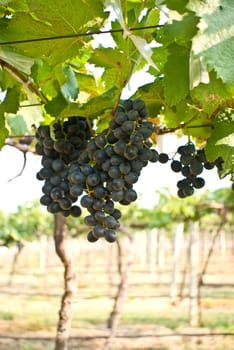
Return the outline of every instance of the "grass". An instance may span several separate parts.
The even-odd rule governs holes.
[[[43,344],[42,346],[36,346],[29,344],[22,344],[22,350],[44,350]]]
[[[11,321],[14,320],[14,316],[15,317],[13,313],[5,311],[4,313],[4,311],[0,311],[0,319],[7,321]]]
[[[6,321],[10,321],[14,322],[15,331],[36,331],[41,330],[52,331],[56,326],[58,315],[58,309],[60,305],[60,297],[53,297],[49,298],[42,295],[38,296],[30,296],[22,298],[20,303],[17,295],[11,296],[11,300],[9,304],[9,296],[6,294],[0,296],[0,303],[2,307],[0,314],[0,319]],[[143,324],[143,325],[152,324],[166,327],[172,330],[179,328],[184,327],[188,324],[188,311],[186,306],[180,307],[172,308],[168,302],[161,303],[160,310],[157,304],[157,300],[145,299],[142,308],[142,300],[139,298],[132,299],[125,306],[121,318],[121,322],[126,325]],[[97,325],[105,323],[108,317],[112,307],[113,301],[105,297],[95,299],[85,299],[81,300],[77,299],[74,305],[73,319],[72,324],[75,328],[81,324]],[[210,308],[203,311],[203,326],[210,329],[218,329],[223,332],[234,332],[234,316],[232,310],[222,311]]]
[[[232,333],[234,333],[234,315],[233,310],[230,310],[230,312],[223,312],[219,311],[209,310],[210,311],[206,311],[203,315],[203,326],[212,329],[218,329],[223,332]]]

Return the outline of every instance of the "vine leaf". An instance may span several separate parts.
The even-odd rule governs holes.
[[[23,135],[28,131],[28,127],[23,116],[22,115],[8,114],[6,117],[7,123],[11,129],[12,135]]]
[[[70,99],[75,100],[77,99],[79,90],[77,81],[75,75],[74,71],[68,66],[64,66],[63,68],[63,72],[65,75],[67,79],[67,81],[62,85],[61,90],[64,97],[68,100]]]
[[[1,37],[1,41],[14,41],[44,38],[82,33],[100,28],[107,16],[107,12],[104,12],[104,7],[101,0],[94,1],[90,0],[72,1],[74,0],[61,0],[55,4],[53,0],[44,0],[40,1],[34,0],[30,0],[28,4],[30,12],[20,12],[16,11],[12,17],[0,19]],[[63,62],[67,59],[76,56],[83,44],[80,38],[74,37],[56,40],[22,43],[14,47],[17,53],[23,54],[32,58],[42,57],[49,62],[53,64],[57,64]]]
[[[112,1],[114,0],[106,0],[105,3],[106,6],[110,6],[118,21],[120,25],[123,30],[123,38],[125,39],[129,38],[133,43],[135,47],[138,51],[139,56],[140,56],[151,66],[157,70],[159,70],[155,63],[153,62],[152,57],[153,52],[151,48],[147,42],[145,38],[139,36],[133,35],[129,29],[128,28],[124,20],[124,18],[121,6],[121,2],[118,0]]]
[[[191,96],[195,101],[199,102],[199,106],[207,113],[211,116],[215,110],[220,106],[229,100],[232,101],[232,93],[220,78],[218,80],[214,71],[209,74],[209,84],[201,83],[195,88],[191,91]]]
[[[0,134],[0,151],[1,149],[4,145],[5,141],[9,134],[9,132],[7,128],[6,129],[5,121],[4,112],[3,114],[0,108],[0,131],[1,129]]]
[[[149,111],[149,116],[153,118],[157,117],[161,109],[165,102],[163,92],[162,80],[156,80],[155,82],[147,84],[139,88],[136,93],[132,96],[133,99],[138,98],[139,98],[143,99]]]
[[[191,40],[195,35],[197,31],[198,17],[193,13],[187,13],[187,14],[183,16],[180,20],[174,20],[170,23],[166,24],[164,29],[165,33],[165,37],[167,41],[168,42],[173,41],[171,42],[175,41],[175,37],[177,43],[183,46],[190,46],[190,42]]]
[[[178,1],[170,0],[166,0],[165,2],[169,9],[170,8],[172,10],[178,11],[180,13],[184,13],[185,9],[186,11],[186,6],[188,2],[188,0],[176,0]]]
[[[214,161],[221,156],[224,162],[223,165],[223,169],[219,172],[221,179],[230,173],[234,179],[234,115],[230,112],[221,115],[215,119],[214,124],[214,129],[212,134],[210,138],[208,139],[206,147],[206,155],[210,161]]]
[[[54,117],[58,117],[67,106],[68,104],[68,102],[61,91],[59,91],[56,96],[52,100],[45,104],[45,109],[47,113]]]
[[[83,116],[90,117],[95,117],[100,116],[108,109],[112,110],[114,105],[117,100],[117,97],[118,89],[114,88],[111,89],[98,97],[95,97],[90,100],[85,104],[80,106],[79,111]]]
[[[0,57],[1,59],[17,69],[22,72],[29,75],[31,71],[31,68],[34,62],[33,59],[12,51],[11,50],[0,47]]]
[[[68,104],[77,99],[79,90],[77,80],[74,71],[68,66],[63,66],[62,69],[63,70],[57,69],[57,77],[59,81],[56,80],[58,87],[61,83],[62,85],[56,96],[52,98],[49,102],[46,103],[45,108],[47,112],[48,113],[52,116],[56,117],[60,115],[65,108],[66,108]],[[66,81],[63,81],[65,77]]]
[[[233,60],[234,54],[234,27],[233,23],[234,13],[234,4],[232,0],[220,0],[215,9],[214,5],[212,13],[208,5],[204,9],[204,4],[199,5],[203,8],[202,16],[198,25],[199,29],[197,35],[193,38],[192,47],[195,55],[204,57],[210,68],[214,69],[217,73],[218,77],[222,78],[225,83],[230,84],[234,84],[234,64]],[[194,5],[194,10],[196,9],[199,13],[199,8],[197,9]]]
[[[209,84],[209,75],[207,65],[204,61],[204,58],[202,57],[195,57],[194,53],[191,49],[190,58],[190,90],[191,90],[199,85],[200,83]]]
[[[89,60],[89,62],[94,64],[99,67],[108,68],[119,67],[123,59],[123,53],[116,49],[110,48],[105,48],[101,47],[95,49]]]
[[[6,138],[7,138],[8,134],[8,130],[6,127],[5,121],[5,117],[6,113],[16,113],[18,110],[19,106],[20,86],[16,85],[11,88],[7,89],[5,97],[3,101],[0,105],[0,150],[3,146]]]
[[[187,48],[180,46],[176,44],[172,44],[168,46],[169,55],[167,61],[165,65],[165,77],[164,81],[165,91],[165,95],[167,102],[170,106],[175,105],[179,102],[184,98],[185,98],[189,91],[189,58],[190,52]]]

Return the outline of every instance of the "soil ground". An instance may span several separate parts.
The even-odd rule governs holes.
[[[169,299],[171,271],[171,256],[166,257],[159,276],[158,271],[149,272],[147,264],[134,263],[131,272],[129,283],[128,299],[125,305],[116,337],[112,340],[111,350],[234,350],[234,277],[232,273],[234,257],[231,253],[224,256],[216,254],[212,259],[204,280],[205,284],[202,288],[202,315],[203,327],[197,328],[188,327],[188,312],[189,300],[186,298],[176,306],[172,306]],[[40,264],[39,253],[31,248],[24,249],[19,259],[11,285],[7,285],[13,253],[0,254],[1,275],[0,280],[0,350],[54,350],[54,340],[61,297],[63,290],[63,270],[59,260],[53,254],[49,256],[45,270]],[[113,305],[113,300],[118,282],[118,273],[113,261],[111,282],[107,275],[106,256],[101,256],[98,249],[90,254],[83,254],[76,257],[78,283],[78,290],[74,305],[73,318],[69,343],[69,350],[101,350],[109,332],[106,326],[106,322]]]

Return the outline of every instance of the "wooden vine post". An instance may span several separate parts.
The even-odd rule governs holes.
[[[57,332],[55,342],[55,350],[68,350],[68,342],[70,331],[72,316],[72,305],[75,293],[76,293],[76,275],[74,267],[73,258],[71,253],[66,243],[66,233],[67,227],[66,222],[66,218],[60,214],[54,214],[54,236],[55,246],[56,252],[62,262],[64,266],[64,293],[62,297],[61,304],[59,312],[59,318],[57,328]]]

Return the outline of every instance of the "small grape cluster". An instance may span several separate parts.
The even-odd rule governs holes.
[[[184,198],[192,195],[195,189],[199,189],[204,187],[206,181],[199,175],[203,172],[203,168],[208,170],[212,169],[216,166],[220,170],[222,167],[223,158],[219,158],[214,162],[209,162],[206,157],[204,149],[196,149],[194,143],[188,141],[188,143],[179,147],[175,155],[172,159],[171,164],[171,168],[174,172],[183,174],[183,178],[177,182],[178,189],[177,194],[179,198]],[[179,160],[174,159],[177,154],[179,155]]]
[[[81,209],[78,205],[74,205],[77,199],[71,191],[68,179],[68,170],[71,163],[80,156],[81,152],[86,148],[88,140],[90,139],[91,135],[86,118],[80,117],[71,117],[64,122],[55,122],[51,128],[48,126],[40,126],[37,131],[36,136],[38,141],[35,147],[36,154],[42,155],[42,167],[37,174],[37,179],[45,181],[42,190],[43,194],[40,200],[41,204],[46,206],[48,211],[54,214],[60,212],[65,216],[71,215],[77,217],[81,215]]]
[[[95,165],[87,163],[81,165],[79,161],[74,161],[69,168],[68,176],[70,192],[76,200],[83,194],[83,195],[80,199],[80,203],[81,207],[86,208],[89,213],[85,218],[84,221],[87,226],[92,226],[92,230],[89,232],[87,237],[90,242],[94,242],[103,237],[109,242],[114,242],[116,239],[116,234],[115,230],[120,227],[118,220],[121,216],[121,212],[117,209],[114,208],[114,203],[108,198],[110,197],[105,187],[104,179],[101,172],[99,172]]]
[[[133,187],[134,183],[138,181],[141,171],[149,162],[147,161],[156,162],[159,156],[156,150],[151,149],[152,143],[148,140],[154,129],[153,124],[145,119],[147,115],[147,110],[142,100],[125,100],[122,106],[118,106],[113,117],[109,123],[108,127],[89,141],[86,148],[77,162],[73,162],[69,170],[69,182],[72,193],[77,190],[78,195],[83,188],[86,193],[80,200],[81,206],[87,209],[89,213],[85,218],[85,223],[92,227],[88,235],[88,240],[92,242],[97,241],[100,237],[104,237],[107,241],[112,242],[116,240],[116,234],[115,230],[119,228],[119,220],[121,216],[120,210],[115,207],[115,201],[126,206],[137,199],[137,194]]]

